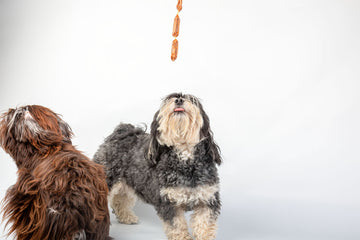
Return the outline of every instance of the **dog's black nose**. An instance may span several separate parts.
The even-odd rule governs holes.
[[[182,98],[178,98],[176,99],[175,100],[175,104],[180,105],[182,105],[184,101]]]

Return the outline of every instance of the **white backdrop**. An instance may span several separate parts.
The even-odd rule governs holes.
[[[176,0],[60,0],[27,1],[13,0],[0,0],[0,111],[25,104],[38,104],[46,106],[61,114],[75,131],[74,143],[91,158],[97,147],[119,122],[144,123],[149,125],[162,97],[170,93],[180,91],[200,97],[209,116],[216,141],[221,146],[224,163],[220,168],[223,208],[219,223],[218,240],[279,240],[283,239],[346,240],[360,239],[360,154],[359,149],[360,137],[360,1],[354,0],[250,0],[184,0],[181,18],[178,61],[171,63],[170,56],[172,24],[176,13]],[[142,222],[134,226],[120,225],[112,218],[111,235],[117,239],[129,240],[140,239],[165,239],[160,222],[151,206],[140,204],[135,208]],[[16,167],[10,157],[0,150],[0,190],[2,198],[6,189],[16,181]]]

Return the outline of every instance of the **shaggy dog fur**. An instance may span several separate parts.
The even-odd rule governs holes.
[[[17,240],[38,240],[42,239],[61,240],[89,239],[94,240],[101,240],[108,239],[109,227],[110,222],[107,201],[108,190],[105,178],[105,174],[102,166],[92,162],[71,144],[72,133],[70,127],[56,114],[49,109],[41,106],[33,105],[12,109],[2,115],[0,122],[0,145],[14,160],[18,168],[18,178],[16,184],[9,188],[3,202],[3,218],[8,219],[7,224],[11,224],[8,235],[15,234]]]
[[[219,181],[216,165],[222,163],[218,147],[214,142],[209,123],[209,119],[198,99],[191,95],[184,95],[180,93],[171,94],[165,98],[159,111],[155,114],[151,127],[151,133],[147,134],[144,130],[129,124],[120,124],[100,147],[94,157],[94,161],[106,166],[107,181],[110,191],[109,202],[120,223],[135,224],[138,220],[132,210],[137,196],[147,203],[154,205],[158,215],[164,223],[165,232],[168,238],[173,240],[192,239],[184,215],[185,211],[193,210],[191,222],[194,237],[198,240],[208,240],[215,239],[217,218],[220,212]]]

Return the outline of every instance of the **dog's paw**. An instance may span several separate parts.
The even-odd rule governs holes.
[[[187,236],[183,236],[174,238],[169,238],[169,240],[193,240],[193,238],[189,235],[185,235]]]
[[[126,214],[124,213],[119,216],[117,216],[118,221],[123,224],[137,224],[139,220],[137,216],[134,214],[130,212],[131,213],[126,213]]]
[[[184,240],[193,240],[192,236],[190,234],[186,236],[185,236]]]
[[[193,240],[192,236],[187,232],[180,232],[176,233],[173,233],[169,235],[168,236],[168,240]]]

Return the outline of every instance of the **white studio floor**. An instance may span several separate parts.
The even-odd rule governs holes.
[[[358,240],[358,232],[353,232],[356,228],[355,223],[359,221],[359,216],[351,210],[341,209],[330,211],[329,206],[303,205],[298,205],[290,203],[286,203],[282,204],[273,202],[264,203],[254,200],[251,204],[244,201],[239,201],[239,206],[224,204],[222,213],[219,219],[219,227],[218,234],[216,239],[221,240]],[[118,223],[114,214],[111,214],[111,221],[110,234],[114,239],[131,240],[153,239],[166,240],[165,234],[163,232],[162,225],[154,210],[151,206],[138,202],[135,207],[135,211],[140,220],[139,224],[133,225],[125,225]],[[348,232],[344,232],[338,231],[345,222],[348,224],[347,228]],[[190,218],[190,212],[186,217]],[[333,218],[332,214],[337,216]],[[349,224],[349,221],[354,224]]]
[[[223,203],[223,210],[219,220],[218,240],[359,240],[359,233],[355,225],[359,222],[359,215],[351,209],[340,209],[334,210],[333,206],[322,206],[310,205],[306,206],[302,204],[296,205],[292,203],[282,204],[269,201],[267,203],[253,200],[251,204],[244,201],[239,201],[238,207],[229,203]],[[162,224],[152,207],[141,202],[138,202],[135,207],[135,211],[140,220],[138,224],[132,225],[126,225],[118,223],[114,214],[111,213],[111,219],[110,236],[117,240],[167,240],[163,231]],[[6,239],[2,232],[0,239]],[[4,195],[3,189],[1,192],[1,199]],[[15,238],[9,237],[8,240],[15,240]],[[3,223],[0,228],[3,232]],[[191,214],[187,214],[188,219]]]

